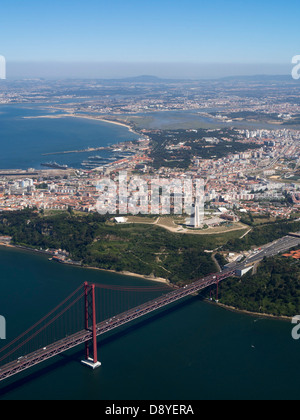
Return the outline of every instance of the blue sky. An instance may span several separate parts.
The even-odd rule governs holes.
[[[47,61],[72,62],[173,63],[238,63],[246,66],[251,64],[270,65],[279,64],[289,66],[293,56],[300,53],[300,43],[299,18],[300,6],[298,1],[292,0],[286,2],[275,0],[247,0],[243,2],[235,0],[222,1],[194,0],[94,0],[79,1],[75,0],[1,0],[0,11],[0,55],[4,55],[8,62],[43,62]]]

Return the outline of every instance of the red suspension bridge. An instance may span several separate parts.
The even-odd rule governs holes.
[[[160,284],[148,287],[129,287],[93,284],[86,283],[78,288],[60,304],[30,328],[12,341],[0,349],[0,381],[10,377],[58,355],[79,345],[85,345],[85,356],[82,362],[95,369],[102,364],[98,362],[97,349],[97,337],[113,330],[164,307],[196,293],[212,285],[217,285],[217,300],[219,282],[234,275],[236,271],[228,270],[221,273],[211,275],[196,281],[189,285],[170,291],[168,286]]]

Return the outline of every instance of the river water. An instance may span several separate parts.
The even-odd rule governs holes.
[[[0,383],[0,399],[9,400],[31,399],[112,400],[145,400],[268,399],[298,399],[300,382],[299,373],[300,342],[293,340],[291,335],[292,325],[284,321],[260,319],[242,314],[234,313],[192,297],[155,315],[98,340],[98,353],[102,366],[94,372],[80,363],[85,350],[79,347]],[[1,287],[0,312],[7,320],[7,340],[1,340],[0,345],[4,345],[43,316],[85,281],[112,284],[125,285],[150,284],[146,280],[52,263],[43,255],[1,247],[0,253]]]
[[[78,348],[0,383],[0,399],[7,400],[31,399],[112,400],[161,400],[270,399],[298,399],[300,386],[299,369],[300,342],[293,340],[291,335],[292,325],[284,321],[260,319],[242,314],[234,313],[192,297],[136,324],[99,339],[98,350],[102,366],[94,372],[80,364],[84,348]],[[7,323],[7,340],[0,340],[0,347],[24,331],[64,299],[84,281],[123,285],[150,284],[146,280],[56,264],[48,261],[46,256],[13,249],[0,248],[0,315],[5,316]],[[131,139],[135,136],[123,127],[86,120],[64,119],[23,119],[24,116],[43,115],[45,111],[11,105],[0,109],[2,149],[0,160],[0,169],[39,167],[42,157],[42,153],[103,145]],[[77,165],[76,155],[65,156],[63,163]]]

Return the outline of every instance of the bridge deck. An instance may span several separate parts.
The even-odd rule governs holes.
[[[99,336],[104,334],[148,314],[202,290],[207,287],[234,275],[236,271],[227,271],[220,274],[220,273],[208,276],[189,285],[185,286],[130,310],[97,324],[96,333]],[[21,359],[8,363],[0,368],[0,381],[12,376],[66,351],[86,342],[92,340],[92,331],[83,330],[62,340],[53,343],[44,348],[25,356]]]
[[[262,247],[256,253],[252,253],[246,260],[238,264],[234,263],[228,265],[222,273],[215,274],[208,276],[189,285],[171,292],[161,297],[146,303],[98,324],[96,330],[97,337],[141,317],[175,302],[179,300],[227,278],[235,275],[236,270],[242,269],[249,264],[253,265],[267,257],[270,257],[286,251],[295,246],[300,245],[300,231],[286,236]],[[83,330],[67,337],[33,353],[26,355],[21,359],[12,362],[0,367],[0,381],[14,375],[68,350],[88,341],[92,339],[92,331]]]

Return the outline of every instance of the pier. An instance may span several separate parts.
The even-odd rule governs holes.
[[[107,150],[111,150],[111,147],[99,147],[97,148],[89,148],[81,150],[65,151],[57,152],[53,152],[42,154],[42,156],[57,155],[64,154],[81,153],[91,152]]]

